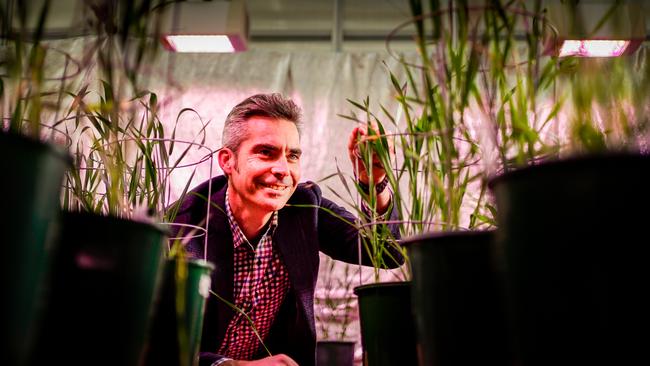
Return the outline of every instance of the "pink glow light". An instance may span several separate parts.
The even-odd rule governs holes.
[[[559,56],[562,57],[568,56],[589,57],[617,57],[624,53],[631,41],[617,40],[565,40],[561,47]]]
[[[172,51],[179,52],[212,53],[230,53],[235,52],[235,48],[228,36],[224,35],[168,35],[163,37],[163,42],[168,49]]]

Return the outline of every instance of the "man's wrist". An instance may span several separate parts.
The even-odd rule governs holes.
[[[377,194],[379,194],[383,192],[388,185],[389,181],[387,175],[385,175],[383,179],[378,183],[375,184],[375,190]],[[364,183],[360,180],[358,180],[358,184],[361,189],[365,194],[369,194],[370,190],[369,184]]]

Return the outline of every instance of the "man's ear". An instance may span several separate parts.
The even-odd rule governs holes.
[[[236,157],[234,153],[228,148],[225,147],[218,151],[218,161],[219,165],[222,170],[226,175],[230,175],[233,170],[234,170],[236,162],[235,161]]]

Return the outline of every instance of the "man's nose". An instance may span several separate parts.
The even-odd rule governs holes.
[[[283,177],[288,175],[289,173],[289,166],[286,157],[282,156],[276,160],[271,169],[271,172],[275,175],[281,176]]]

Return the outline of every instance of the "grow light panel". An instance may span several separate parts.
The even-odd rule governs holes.
[[[161,41],[168,50],[178,52],[236,52],[245,51],[247,47],[249,28],[247,11],[244,0],[193,1],[172,2],[165,6],[162,12],[160,29]]]
[[[590,1],[568,2],[549,2],[547,15],[548,27],[545,33],[545,54],[562,57],[570,56],[583,57],[613,57],[631,54],[637,50],[646,37],[645,16],[646,12],[643,2],[629,1],[614,2],[602,1]]]
[[[235,52],[235,47],[227,35],[167,35],[163,37],[163,43],[166,48],[171,51],[178,52],[215,53],[227,53]]]
[[[625,52],[631,41],[621,40],[565,40],[560,47],[559,57],[573,56],[582,57],[616,57],[621,55]]]

